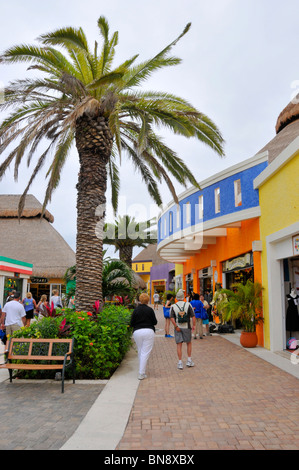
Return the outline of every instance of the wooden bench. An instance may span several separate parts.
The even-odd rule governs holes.
[[[8,347],[5,352],[6,358],[6,363],[0,365],[0,368],[5,368],[9,370],[10,383],[12,380],[12,374],[13,370],[53,370],[62,371],[62,393],[64,393],[64,381],[65,369],[71,366],[73,374],[73,383],[75,383],[75,369],[73,348],[74,344],[74,339],[47,339],[41,338],[37,339],[29,338],[10,338]],[[34,363],[30,363],[26,361],[34,361]],[[46,363],[43,361],[49,361]]]

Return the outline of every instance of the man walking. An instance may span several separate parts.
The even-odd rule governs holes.
[[[1,321],[1,329],[6,329],[6,335],[12,335],[14,331],[20,329],[24,325],[25,327],[26,319],[26,313],[23,304],[19,303],[21,295],[20,292],[15,292],[13,300],[10,301],[5,304],[2,310]]]
[[[187,345],[187,354],[188,358],[186,364],[187,367],[193,367],[194,363],[191,358],[192,346],[191,340],[192,336],[191,332],[195,329],[195,318],[194,311],[190,303],[184,301],[184,292],[181,288],[176,295],[177,303],[171,306],[170,313],[170,319],[174,327],[174,331],[175,341],[177,345],[178,365],[178,369],[183,369],[182,356],[182,345],[184,341]],[[192,320],[192,327],[191,324],[191,318]]]
[[[159,303],[160,297],[158,293],[156,292],[155,292],[153,297],[154,303],[154,310],[158,310]]]

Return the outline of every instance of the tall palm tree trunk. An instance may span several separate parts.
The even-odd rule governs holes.
[[[124,246],[119,248],[119,254],[120,260],[124,261],[131,269],[132,266],[132,261],[133,251],[133,247],[131,246]]]
[[[102,301],[102,257],[103,253],[102,228],[104,223],[106,196],[105,198],[107,179],[106,166],[111,153],[113,138],[107,123],[103,117],[92,117],[84,115],[76,121],[76,143],[79,154],[80,167],[77,188],[77,226],[76,259],[76,310],[90,311],[96,299]]]

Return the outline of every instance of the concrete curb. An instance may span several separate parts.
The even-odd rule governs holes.
[[[114,450],[117,446],[123,435],[127,424],[138,387],[140,382],[137,378],[138,370],[138,356],[136,351],[132,347],[127,354],[119,367],[110,379],[97,399],[71,438],[62,446],[60,450]]]

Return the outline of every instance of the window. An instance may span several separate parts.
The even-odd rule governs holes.
[[[167,222],[166,217],[165,215],[164,222],[164,234],[166,237],[167,231]]]
[[[234,193],[235,203],[235,207],[241,206],[242,204],[241,184],[241,180],[239,179],[234,181]]]
[[[144,264],[142,264],[142,271],[144,271]]]
[[[198,201],[199,207],[198,212],[199,220],[203,219],[203,195],[201,195],[200,197],[199,195]]]
[[[215,191],[215,214],[220,213],[220,188],[216,188]]]
[[[136,264],[136,271],[138,271],[138,264]]]
[[[177,206],[176,219],[177,228],[180,228],[180,206]]]
[[[188,202],[185,204],[186,216],[186,224],[190,224],[191,222],[191,206],[190,202]]]
[[[172,234],[173,232],[173,213],[174,212],[170,211],[169,216],[169,233]]]

